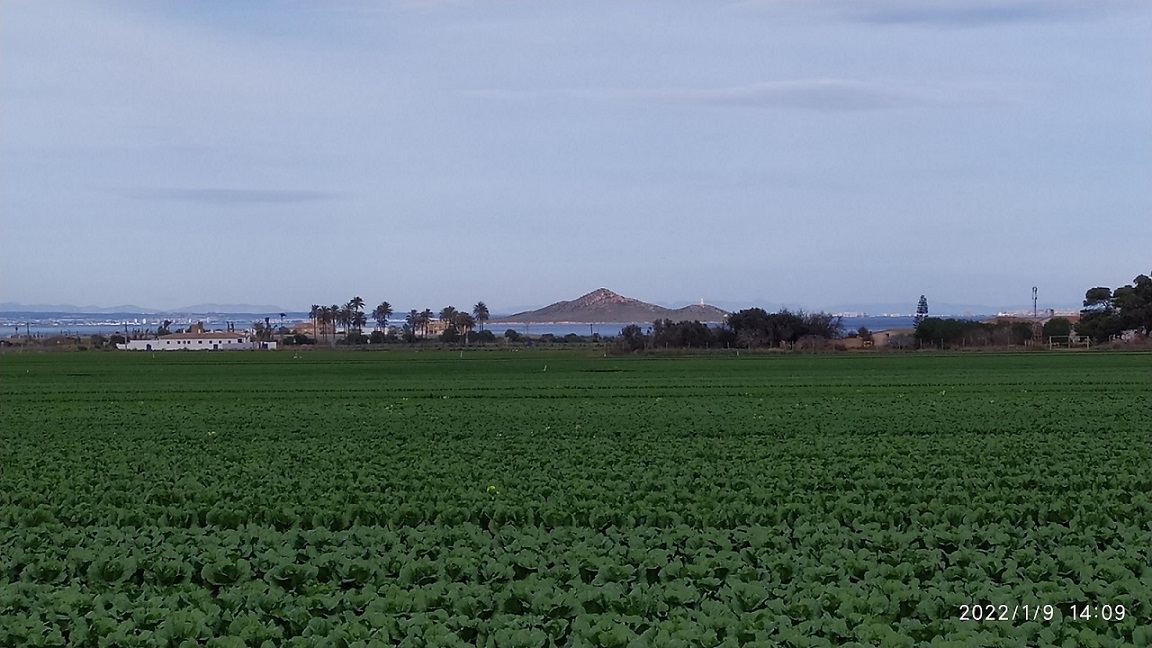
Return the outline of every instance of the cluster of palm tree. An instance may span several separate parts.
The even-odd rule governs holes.
[[[313,334],[318,340],[321,335],[334,336],[338,326],[343,326],[347,334],[353,334],[362,335],[364,326],[368,323],[368,315],[364,313],[365,301],[359,296],[355,296],[343,305],[334,304],[330,306],[312,305],[309,316],[313,323]],[[392,313],[391,305],[387,302],[382,302],[371,313],[372,319],[376,321],[378,326],[386,326],[388,319]]]
[[[333,341],[339,325],[343,325],[347,335],[361,335],[369,317],[376,323],[376,330],[386,331],[394,309],[388,301],[382,301],[367,316],[364,312],[365,301],[357,295],[343,305],[322,306],[313,304],[309,316],[313,323],[313,335],[317,340],[323,335]],[[404,331],[414,337],[428,337],[433,320],[444,324],[445,329],[458,335],[470,332],[478,326],[483,330],[486,322],[490,319],[489,309],[483,301],[476,304],[469,313],[450,306],[441,309],[437,318],[431,309],[411,310],[405,315]]]

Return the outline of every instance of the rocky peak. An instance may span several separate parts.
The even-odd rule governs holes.
[[[575,306],[586,307],[593,307],[612,304],[620,304],[635,301],[604,288],[599,288],[570,302]]]

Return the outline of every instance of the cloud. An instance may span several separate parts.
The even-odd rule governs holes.
[[[270,203],[278,204],[322,202],[338,198],[339,194],[318,191],[294,190],[196,188],[177,189],[165,188],[134,190],[128,193],[129,197],[140,200],[168,201],[207,204],[237,204]]]
[[[621,93],[621,97],[629,97],[644,101],[673,104],[713,106],[731,106],[766,109],[788,109],[812,111],[853,111],[894,109],[923,103],[924,99],[913,93],[882,85],[842,80],[800,80],[754,84],[741,86],[705,89],[643,90]]]
[[[533,100],[549,97],[563,97],[602,101],[695,106],[726,106],[762,109],[782,109],[825,112],[890,110],[937,102],[936,98],[925,92],[881,84],[835,79],[812,79],[804,80],[770,82],[714,88],[613,89],[603,88],[562,89],[553,91],[479,89],[464,91],[465,96],[500,101]]]
[[[917,0],[891,3],[866,3],[847,5],[858,21],[868,23],[892,25],[918,25],[953,28],[981,27],[998,25],[1055,21],[1084,20],[1093,18],[1130,4],[1123,1],[1075,2],[1068,0],[1048,0],[1024,1],[1020,0],[996,1],[983,0],[970,2]]]

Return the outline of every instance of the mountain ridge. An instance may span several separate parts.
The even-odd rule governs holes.
[[[695,320],[706,322],[721,322],[728,312],[706,304],[695,304],[675,309],[667,308],[618,294],[606,288],[599,288],[573,300],[559,301],[539,309],[524,311],[492,319],[494,323],[608,323],[649,322],[659,319],[671,319],[676,321]]]
[[[91,306],[93,305],[78,306],[70,304],[26,304],[14,302],[1,302],[0,313],[88,314],[207,314],[211,313],[224,314],[258,314],[288,312],[300,312],[295,310],[291,311],[274,306],[245,304],[202,304],[171,309],[163,309],[147,308],[134,305],[121,305],[109,307]]]

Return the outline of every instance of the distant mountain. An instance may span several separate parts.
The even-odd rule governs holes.
[[[17,312],[22,313],[72,313],[95,314],[122,313],[153,313],[158,311],[152,309],[147,309],[133,305],[123,305],[111,307],[85,306],[79,306],[68,304],[26,304],[11,302],[2,302],[0,306],[0,312],[11,313]]]
[[[147,308],[134,305],[122,305],[110,307],[88,306],[78,306],[70,304],[26,304],[11,302],[2,302],[0,306],[0,313],[74,314],[235,314],[274,314],[291,312],[276,306],[244,304],[202,304],[173,309],[163,309]],[[290,311],[296,313],[300,311]]]
[[[605,323],[648,322],[667,318],[675,321],[696,320],[703,322],[718,322],[724,320],[726,312],[712,306],[702,304],[673,309],[663,307],[620,295],[605,288],[600,288],[571,301],[561,301],[536,310],[521,312],[508,316],[494,318],[494,323]]]

